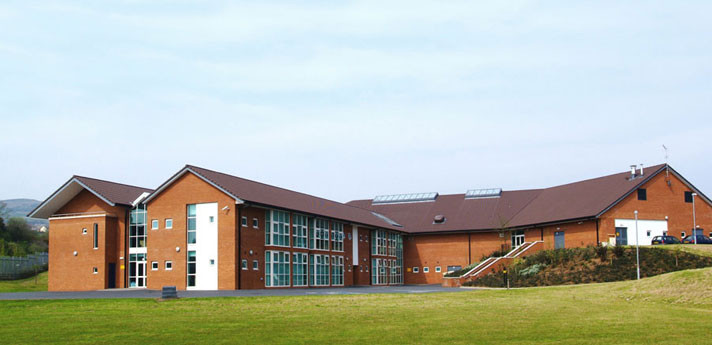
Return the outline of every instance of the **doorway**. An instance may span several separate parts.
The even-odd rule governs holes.
[[[617,227],[615,228],[616,234],[616,245],[628,245],[627,227]]]
[[[106,286],[110,289],[116,288],[116,264],[114,263],[109,263],[108,266],[108,286]]]
[[[129,288],[146,288],[146,254],[141,253],[139,254],[130,254],[129,258]]]
[[[564,231],[557,231],[554,233],[555,245],[555,249],[561,249],[565,248],[565,236]]]

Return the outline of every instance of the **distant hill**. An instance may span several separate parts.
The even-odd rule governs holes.
[[[29,224],[34,227],[38,227],[43,225],[48,226],[48,221],[44,219],[29,218],[25,216],[42,202],[32,199],[9,199],[7,200],[0,200],[0,203],[4,203],[9,214],[9,217],[18,217],[25,218],[28,223]]]

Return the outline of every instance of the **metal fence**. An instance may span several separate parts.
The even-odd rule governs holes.
[[[0,280],[12,280],[25,278],[40,272],[46,271],[48,266],[48,253],[37,253],[23,257],[0,257]]]

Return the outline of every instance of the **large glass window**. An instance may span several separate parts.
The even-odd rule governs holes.
[[[313,225],[310,224],[310,249],[329,250],[329,232],[328,221],[324,219],[317,218],[312,220]]]
[[[196,222],[196,204],[192,204],[187,206],[187,231],[188,241],[187,243],[191,244],[195,244],[197,239],[196,236],[197,223]]]
[[[389,260],[385,259],[372,259],[372,267],[371,276],[373,285],[383,285],[388,284],[388,274]]]
[[[308,270],[308,255],[305,253],[292,253],[292,274],[293,286],[307,286]]]
[[[332,256],[331,265],[331,285],[344,285],[344,256]]]
[[[331,221],[331,242],[333,251],[337,251],[344,252],[344,225],[341,223]]]
[[[275,287],[290,286],[290,252],[274,251],[266,251],[265,257],[266,261],[265,274],[265,285],[268,287]]]
[[[295,248],[307,248],[308,236],[308,217],[303,215],[294,214],[292,229],[292,233],[293,239],[292,246]]]
[[[329,256],[327,255],[312,254],[310,257],[310,286],[329,286]]]
[[[188,251],[187,268],[187,286],[190,287],[195,287],[196,285],[196,251]]]
[[[98,225],[99,224],[95,223],[93,225],[93,247],[94,249],[98,249],[99,247],[99,242]]]
[[[396,233],[389,232],[388,235],[388,255],[391,256],[396,256]]]
[[[383,230],[373,230],[372,233],[372,246],[371,244],[372,250],[372,255],[387,255],[387,232]]]
[[[129,248],[142,248],[146,247],[146,210],[145,205],[140,204],[130,211],[129,232]]]
[[[269,245],[289,247],[290,243],[289,235],[290,219],[289,213],[275,210],[266,210],[265,244]]]

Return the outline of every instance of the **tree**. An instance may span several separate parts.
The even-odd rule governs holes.
[[[9,211],[7,208],[6,204],[2,202],[0,202],[0,218],[8,218],[9,216]]]
[[[6,238],[11,242],[30,242],[34,239],[35,235],[31,228],[23,218],[15,217],[9,219],[8,223],[6,226],[6,231],[9,237],[10,238]]]

